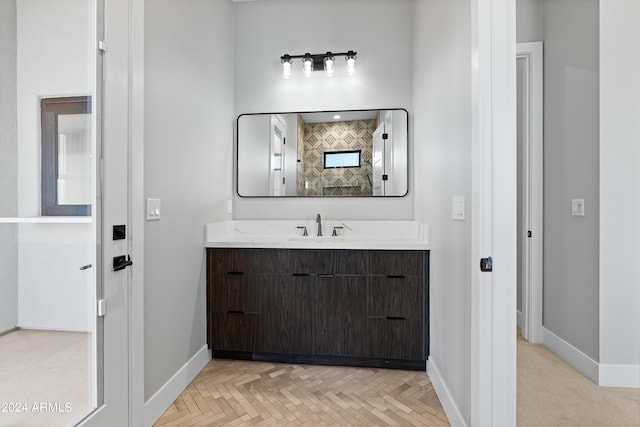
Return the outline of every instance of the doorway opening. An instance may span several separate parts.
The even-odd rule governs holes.
[[[532,343],[541,343],[543,314],[542,307],[543,239],[543,42],[517,43],[516,65],[517,73],[517,108],[518,172],[518,263],[517,286],[517,322],[524,339]]]

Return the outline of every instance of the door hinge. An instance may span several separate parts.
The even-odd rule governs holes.
[[[382,177],[382,181],[386,181],[388,180],[388,176],[387,174],[383,174]]]
[[[382,139],[385,140],[387,140],[389,136],[388,133],[383,133],[382,135]]]
[[[106,40],[102,40],[98,41],[98,49],[100,53],[105,54],[107,51],[107,45]]]
[[[286,178],[284,176],[282,179],[282,183],[284,186],[286,182]]]
[[[532,236],[532,231],[530,230],[528,230],[527,235],[528,238],[531,238]]]
[[[107,311],[107,304],[105,299],[99,299],[101,300],[97,300],[97,316],[99,317],[103,317],[106,315]]]

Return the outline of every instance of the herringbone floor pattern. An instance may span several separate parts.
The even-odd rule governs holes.
[[[448,426],[447,417],[425,372],[379,369],[284,364],[228,360],[216,360],[210,362],[189,386],[154,425],[154,427],[187,426],[374,426]]]

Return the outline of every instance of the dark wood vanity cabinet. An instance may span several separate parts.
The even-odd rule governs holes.
[[[208,341],[214,357],[229,357],[279,361],[425,369],[424,362],[428,356],[428,251],[326,250],[286,249],[211,249],[207,249],[207,319]]]
[[[425,320],[428,312],[428,289],[425,285],[425,279],[427,258],[420,252],[398,251],[374,251],[369,254],[371,263],[368,292],[368,327],[369,351],[371,356],[383,358],[417,360],[428,354],[427,340],[420,339],[428,334],[428,324]]]

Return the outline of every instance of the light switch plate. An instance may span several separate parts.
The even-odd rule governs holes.
[[[571,212],[573,216],[585,216],[585,203],[584,199],[572,199],[572,210]]]
[[[155,199],[149,198],[147,199],[146,214],[146,220],[159,220],[161,216],[161,203],[160,199]]]
[[[454,196],[452,200],[452,218],[456,220],[465,221],[465,196]]]

